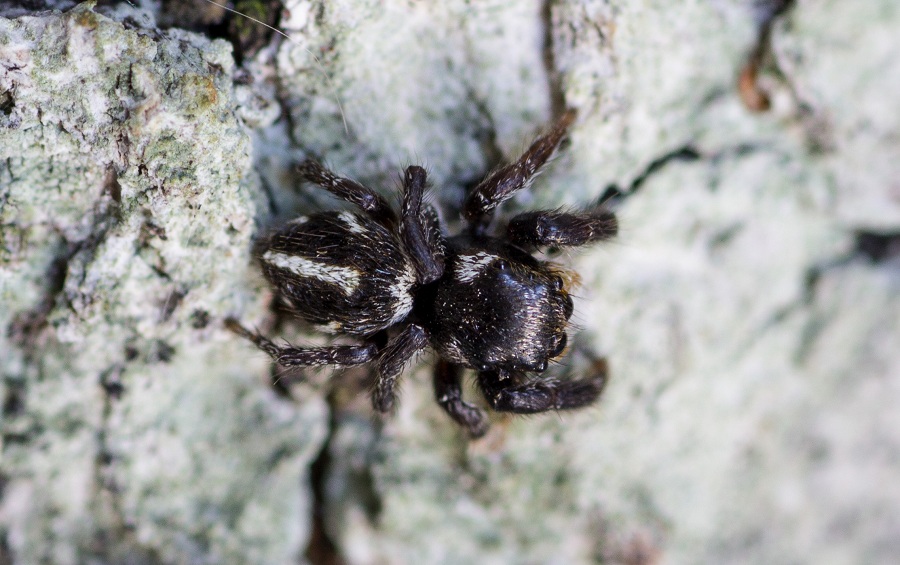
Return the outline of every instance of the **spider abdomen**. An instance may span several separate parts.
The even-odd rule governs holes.
[[[294,221],[269,237],[259,256],[264,275],[295,314],[327,332],[366,336],[393,325],[404,319],[412,309],[413,301],[411,290],[416,280],[415,271],[398,238],[386,227],[369,216],[345,211],[320,212]]]

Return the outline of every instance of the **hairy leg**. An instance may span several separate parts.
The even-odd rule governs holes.
[[[388,203],[375,191],[353,180],[338,176],[314,160],[307,160],[299,166],[298,170],[303,178],[323,188],[334,195],[346,201],[356,205],[377,219],[389,223],[396,223],[396,216]]]
[[[535,211],[523,213],[513,217],[507,228],[507,237],[514,243],[527,249],[548,246],[552,247],[579,246],[612,238],[618,232],[618,225],[615,215],[607,209],[599,208],[581,213],[567,213],[556,211]]]
[[[595,374],[587,378],[564,381],[552,379],[537,379],[524,381],[524,374],[497,370],[483,371],[479,373],[479,384],[490,406],[496,411],[523,414],[537,413],[553,410],[563,410],[580,408],[591,404],[599,398],[607,381],[607,368],[605,360],[599,360],[594,367]]]
[[[373,342],[360,345],[338,345],[321,347],[299,348],[288,345],[284,346],[275,345],[272,341],[256,332],[250,331],[233,318],[229,318],[226,322],[226,327],[234,333],[251,341],[260,349],[268,354],[279,364],[285,366],[315,366],[322,365],[345,366],[353,366],[368,363],[376,357],[377,347]]]
[[[462,367],[444,360],[440,360],[435,368],[433,382],[436,401],[456,423],[467,429],[471,438],[478,438],[485,434],[489,426],[485,413],[477,407],[462,400],[461,376],[462,372]]]
[[[402,332],[391,339],[379,356],[377,367],[376,381],[372,393],[373,407],[380,412],[389,412],[393,406],[395,395],[395,384],[405,365],[415,354],[425,348],[428,343],[428,335],[424,328],[415,324],[410,324]]]
[[[404,190],[401,215],[400,232],[401,237],[412,259],[417,271],[417,281],[421,284],[425,284],[435,281],[442,275],[444,268],[443,250],[435,243],[435,230],[436,216],[423,214],[422,201],[426,184],[426,172],[422,167],[411,166],[406,169],[404,176]]]
[[[548,133],[536,139],[518,160],[494,171],[478,184],[468,196],[463,209],[465,219],[476,233],[483,229],[488,222],[493,211],[498,205],[526,186],[553,154],[576,116],[573,110],[564,114]]]

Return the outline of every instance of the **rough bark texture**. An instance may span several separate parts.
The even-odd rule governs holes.
[[[895,0],[770,2],[745,0],[546,2],[427,2],[342,0],[290,3],[278,25],[293,41],[276,36],[236,67],[228,42],[171,27],[157,4],[33,11],[0,4],[0,432],[0,563],[629,563],[890,563],[900,551],[900,130],[900,7]],[[252,238],[270,224],[334,201],[307,186],[298,191],[295,165],[308,155],[393,197],[400,169],[409,163],[425,164],[446,223],[454,230],[464,189],[500,162],[515,157],[537,130],[567,106],[579,111],[569,144],[533,189],[505,205],[505,210],[590,204],[615,188],[622,235],[610,244],[563,256],[583,277],[575,313],[582,344],[609,357],[613,378],[600,405],[580,412],[519,419],[495,418],[489,436],[470,444],[431,399],[428,354],[405,376],[397,414],[376,421],[350,373],[332,381],[325,370],[275,392],[266,357],[222,328],[229,315],[304,344],[322,339],[287,326],[274,331],[268,293],[251,260]]]

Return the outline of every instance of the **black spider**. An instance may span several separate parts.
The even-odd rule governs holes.
[[[527,185],[554,152],[575,117],[570,111],[545,135],[538,138],[517,161],[491,173],[469,195],[462,210],[469,232],[444,239],[435,211],[422,203],[427,178],[424,168],[412,165],[405,170],[400,218],[378,193],[352,180],[339,177],[311,160],[300,166],[303,177],[360,208],[361,212],[329,211],[295,219],[261,243],[259,257],[264,274],[291,312],[322,330],[361,338],[362,344],[307,348],[283,347],[229,319],[228,328],[249,339],[283,366],[350,366],[376,362],[377,372],[372,398],[376,411],[389,412],[394,402],[396,381],[409,359],[430,344],[440,356],[434,375],[435,399],[448,414],[475,438],[484,434],[489,424],[483,411],[461,399],[461,374],[464,367],[478,370],[478,385],[493,410],[523,414],[577,408],[591,404],[599,397],[607,378],[601,362],[594,376],[570,381],[527,377],[527,373],[543,373],[550,360],[560,357],[568,344],[565,329],[574,307],[567,287],[575,276],[554,263],[536,259],[531,253],[542,247],[578,246],[613,237],[618,229],[615,215],[601,207],[582,212],[534,211],[513,216],[502,237],[487,235],[494,208]]]

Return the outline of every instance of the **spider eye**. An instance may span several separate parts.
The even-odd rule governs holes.
[[[555,358],[562,354],[566,347],[567,343],[567,334],[563,332],[555,346],[553,346],[550,355],[551,358]]]
[[[502,259],[500,259],[495,262],[495,266],[498,270],[502,271],[506,271],[509,267],[509,263]]]
[[[564,286],[564,282],[562,278],[560,276],[556,276],[553,282],[553,289],[556,291],[560,291],[562,290]]]
[[[567,293],[563,298],[563,306],[565,319],[568,320],[571,316],[574,310],[574,304],[571,297]]]

